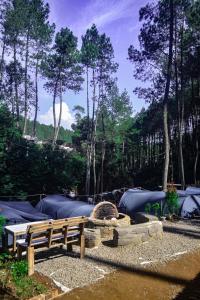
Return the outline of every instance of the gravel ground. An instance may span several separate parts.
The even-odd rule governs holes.
[[[131,245],[116,248],[104,245],[99,246],[97,249],[86,249],[86,259],[80,260],[77,256],[79,249],[74,247],[75,252],[73,256],[69,256],[64,249],[56,249],[45,252],[38,253],[36,256],[36,270],[50,277],[58,283],[60,283],[65,291],[78,287],[84,286],[96,281],[119,268],[123,270],[134,266],[146,267],[150,264],[164,263],[170,260],[175,259],[180,255],[196,249],[200,247],[200,222],[188,221],[180,221],[177,223],[163,222],[164,233],[162,240],[155,240],[153,239],[137,246]]]

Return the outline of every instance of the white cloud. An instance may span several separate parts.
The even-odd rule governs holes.
[[[134,1],[132,0],[100,0],[102,1],[97,0],[93,0],[89,5],[85,6],[85,9],[83,9],[78,22],[77,22],[72,26],[77,29],[75,30],[78,32],[78,36],[80,36],[89,28],[95,23],[98,28],[102,28],[110,23],[125,17],[132,17],[134,11],[133,8]]]
[[[71,129],[71,125],[74,121],[74,118],[72,114],[69,109],[68,105],[64,102],[63,101],[62,108],[61,125],[62,126],[65,128]],[[51,106],[46,113],[38,115],[38,121],[43,124],[49,125],[52,124],[53,126],[53,107]],[[57,121],[58,121],[60,109],[60,103],[56,103],[55,108],[56,113],[56,117]]]
[[[133,0],[108,1],[110,2],[104,0],[101,4],[105,3],[99,7],[99,1],[95,1],[93,5],[93,7],[91,7],[91,11],[95,12],[96,10],[97,14],[86,27],[87,28],[91,26],[94,22],[97,26],[98,27],[102,27],[110,23],[126,16],[126,17],[131,14],[130,6],[133,4]]]

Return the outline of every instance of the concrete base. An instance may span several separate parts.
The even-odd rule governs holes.
[[[118,246],[122,246],[130,244],[134,244],[136,245],[149,240],[149,239],[154,238],[160,239],[163,235],[163,227],[161,222],[159,221],[152,221],[147,223],[137,224],[121,228],[119,227],[114,229],[113,240],[113,245]]]

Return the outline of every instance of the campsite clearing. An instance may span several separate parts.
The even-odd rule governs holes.
[[[151,265],[155,265],[177,259],[181,255],[196,250],[200,247],[200,243],[199,222],[195,221],[181,221],[176,223],[168,222],[164,222],[164,232],[163,239],[159,240],[152,240],[136,246],[131,244],[124,247],[110,247],[104,244],[95,249],[86,249],[86,255],[84,260],[79,260],[76,255],[68,256],[66,254],[66,250],[50,250],[51,252],[46,257],[45,252],[36,254],[36,262],[35,269],[48,276],[60,284],[65,291],[91,284],[116,270],[126,270],[131,268],[140,267],[145,268]]]
[[[87,287],[75,289],[75,290],[58,298],[58,300],[102,300],[106,299],[115,300],[145,300],[143,299],[152,300],[199,300],[200,298],[200,291],[199,287],[200,281],[200,269],[199,265],[200,261],[200,250],[191,253],[176,257],[178,258],[165,264],[151,266],[146,269],[135,269],[117,272],[108,276],[104,279]]]

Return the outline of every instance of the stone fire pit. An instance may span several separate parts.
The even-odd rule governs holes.
[[[131,220],[129,216],[118,212],[118,211],[115,205],[109,202],[104,201],[96,205],[90,217],[85,231],[86,247],[90,248],[97,247],[102,241],[109,241],[115,246],[124,246],[132,243],[137,244],[147,241],[151,238],[162,238],[163,230],[162,223],[158,221],[157,217],[149,215],[142,213],[137,213],[135,220],[137,224],[131,225]]]

